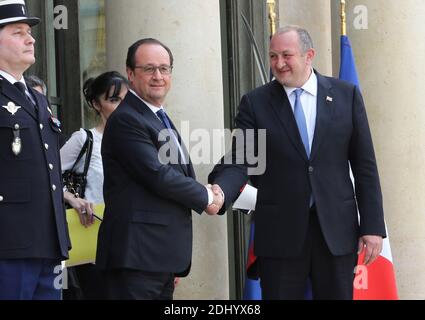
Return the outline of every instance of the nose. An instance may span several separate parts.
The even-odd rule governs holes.
[[[153,78],[156,79],[162,79],[162,74],[159,69],[160,68],[155,68],[155,70],[153,74]]]
[[[279,68],[282,68],[286,66],[286,62],[284,58],[280,56],[279,56],[277,60],[276,66]]]
[[[33,36],[29,33],[28,32],[27,42],[31,44],[34,44],[36,41]]]

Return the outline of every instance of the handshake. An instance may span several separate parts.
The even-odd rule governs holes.
[[[213,195],[213,201],[205,210],[205,212],[209,215],[217,215],[224,203],[224,194],[222,190],[219,185],[216,184],[214,185],[209,184],[205,186],[206,188],[212,191]]]

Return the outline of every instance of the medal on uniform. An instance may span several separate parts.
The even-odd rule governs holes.
[[[22,144],[20,136],[20,128],[18,124],[16,124],[13,131],[13,135],[14,135],[12,143],[12,151],[15,156],[18,156],[21,152],[22,148]]]
[[[61,124],[60,120],[59,120],[56,118],[52,116],[51,118],[50,116],[50,120],[53,125],[57,128],[61,128]]]
[[[20,106],[16,106],[13,102],[10,102],[6,105],[8,106],[1,106],[4,108],[13,116],[16,114],[19,109],[21,109],[21,107]]]

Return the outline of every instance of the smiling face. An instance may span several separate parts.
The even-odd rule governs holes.
[[[152,66],[156,67],[163,66],[170,66],[170,57],[166,49],[158,44],[150,44],[142,44],[137,50],[135,56],[135,68],[133,69],[127,68],[127,74],[131,86],[140,97],[155,106],[160,107],[163,103],[168,92],[171,86],[171,74],[162,74],[158,68],[156,68],[152,75],[145,71],[141,66]]]
[[[35,61],[34,48],[35,39],[31,36],[31,27],[24,23],[17,23],[13,24],[9,24],[0,29],[0,69],[12,74],[18,81],[20,79],[24,71],[28,69]]]
[[[302,87],[309,78],[311,73],[312,63],[315,53],[313,48],[308,49],[306,52],[303,52],[298,34],[296,31],[288,31],[288,32],[277,34],[271,39],[269,56],[270,58],[270,64],[274,77],[283,85],[290,87]]]

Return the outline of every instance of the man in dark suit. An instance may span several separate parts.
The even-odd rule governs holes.
[[[34,40],[31,34],[31,27],[39,22],[38,18],[27,17],[25,3],[21,0],[0,2],[0,106],[0,299],[61,299],[61,261],[67,258],[70,245],[64,209],[58,141],[60,130],[60,123],[53,118],[45,97],[26,85],[22,73],[35,62],[34,53]]]
[[[251,130],[259,136],[259,129],[266,129],[265,146],[244,146],[256,150],[266,149],[259,156],[266,164],[264,174],[249,177],[258,191],[255,215],[255,227],[254,250],[258,259],[263,299],[303,299],[308,278],[311,278],[314,299],[352,299],[354,272],[358,250],[366,250],[365,263],[370,264],[380,253],[385,232],[381,191],[374,152],[364,104],[358,88],[346,82],[321,75],[311,67],[315,53],[311,39],[307,31],[297,26],[289,26],[279,30],[270,41],[270,64],[275,80],[243,96],[236,119],[236,127],[247,133]],[[248,179],[250,169],[244,163],[218,164],[209,176],[209,182],[220,186],[226,198],[225,207],[232,202]],[[349,170],[350,164],[355,178],[355,192],[350,178]],[[234,155],[239,152],[234,142],[232,151]],[[358,223],[357,208],[361,217]]]
[[[206,212],[213,215],[217,213],[223,202],[221,193],[214,194],[209,187],[196,182],[195,175],[189,156],[175,127],[164,111],[163,104],[171,85],[171,76],[173,64],[173,57],[170,49],[156,39],[149,38],[137,41],[128,49],[127,64],[127,72],[130,85],[129,93],[107,121],[102,144],[102,155],[105,179],[104,184],[105,214],[99,232],[96,264],[106,270],[109,297],[113,299],[172,299],[174,288],[174,277],[187,275],[191,266],[192,244],[192,223],[191,208],[199,213]]]

